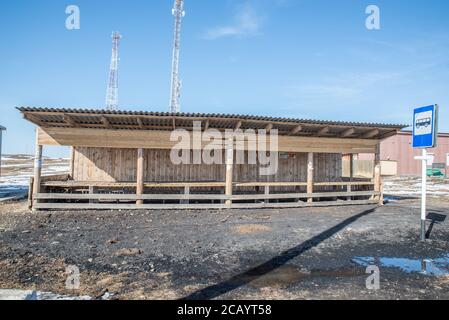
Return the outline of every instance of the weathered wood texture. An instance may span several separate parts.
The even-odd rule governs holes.
[[[323,207],[353,205],[368,205],[377,204],[377,201],[369,200],[357,200],[355,201],[328,201],[308,203],[306,202],[262,203],[234,203],[229,206],[225,204],[145,204],[141,205],[131,204],[107,204],[85,203],[35,203],[33,207],[37,210],[47,210],[49,209],[64,210],[134,210],[144,209],[151,210],[181,210],[185,209],[189,210],[199,210],[203,209],[207,210],[214,209],[239,209],[262,208],[290,208],[313,207]]]
[[[74,181],[130,182],[137,182],[137,153],[135,149],[119,149],[76,147],[74,154],[74,168],[73,177]],[[174,165],[170,159],[170,150],[154,150],[145,149],[144,154],[144,181],[149,182],[224,182],[226,171],[225,165],[198,165],[192,164]],[[259,165],[234,164],[233,181],[238,182],[290,182],[307,181],[307,153],[292,153],[285,156],[279,157],[278,171],[275,175],[269,176],[260,175]],[[314,182],[332,182],[341,180],[341,154],[314,154]]]
[[[171,149],[178,144],[178,141],[170,141],[171,131],[138,131],[74,128],[38,128],[39,144],[45,145],[92,147],[131,148]],[[378,140],[368,139],[311,137],[283,136],[278,136],[278,150],[282,152],[304,152],[327,153],[374,153]],[[203,142],[205,146],[208,142]],[[226,143],[223,139],[222,144]]]

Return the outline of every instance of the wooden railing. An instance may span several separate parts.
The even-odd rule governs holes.
[[[210,182],[156,183],[150,182],[144,183],[144,189],[183,189],[185,193],[173,194],[153,194],[149,193],[140,195],[123,193],[117,193],[117,190],[132,189],[136,187],[136,183],[128,182],[91,182],[69,181],[43,181],[41,185],[44,188],[59,189],[65,193],[38,193],[32,196],[32,209],[182,209],[270,208],[328,206],[351,204],[371,204],[378,203],[382,192],[370,191],[352,191],[356,186],[374,188],[374,183],[370,181],[336,182],[318,182],[313,184],[313,188],[324,187],[335,187],[346,188],[346,191],[277,193],[272,193],[272,188],[283,187],[305,187],[308,183],[300,182],[237,182],[232,184],[236,194],[229,195],[221,194],[199,194],[191,193],[192,189],[211,188],[217,188],[224,189],[227,185],[223,182]],[[263,188],[264,193],[248,194],[239,194],[238,189],[248,187]],[[67,193],[70,189],[78,191],[84,189],[90,193]],[[96,193],[102,189],[108,193]]]

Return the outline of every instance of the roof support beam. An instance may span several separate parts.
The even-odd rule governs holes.
[[[24,118],[29,121],[36,124],[41,127],[47,127],[47,125],[38,117],[32,114],[24,114]]]
[[[238,121],[235,126],[234,130],[239,130],[242,126],[242,121]]]
[[[267,134],[269,134],[273,128],[273,124],[271,123],[269,123],[265,128]]]
[[[206,120],[204,126],[204,131],[207,131],[208,130],[210,125],[210,121],[208,120]]]
[[[318,131],[318,135],[321,136],[328,133],[330,131],[330,127],[327,126],[322,128]]]
[[[80,127],[80,126],[75,120],[72,116],[65,114],[64,113],[63,118],[64,122],[70,125],[71,126],[76,127]]]
[[[291,133],[290,131],[289,135],[293,135],[298,133],[303,130],[303,127],[300,125],[297,126],[291,130]]]
[[[369,131],[362,135],[364,136],[361,137],[366,138],[372,138],[379,135],[380,134],[380,130],[378,129],[374,129],[370,131]]]
[[[101,120],[105,128],[109,129],[113,129],[113,127],[110,122],[108,118],[107,117],[103,115],[102,117],[101,115]]]
[[[348,137],[354,134],[355,132],[355,128],[350,128],[345,130],[341,133],[341,137],[344,138]]]
[[[136,119],[140,129],[144,129],[144,126],[142,118],[139,117]]]

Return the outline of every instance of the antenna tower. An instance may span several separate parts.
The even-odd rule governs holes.
[[[119,53],[118,51],[119,47],[119,43],[122,37],[117,31],[112,34],[112,53],[107,91],[106,98],[106,109],[112,111],[118,109],[118,71]]]
[[[171,13],[175,16],[174,37],[174,46],[173,51],[172,70],[171,89],[170,108],[170,112],[175,113],[180,112],[180,102],[181,82],[179,78],[179,59],[180,53],[181,31],[181,27],[182,19],[185,15],[184,6],[184,0],[175,0],[174,6]]]

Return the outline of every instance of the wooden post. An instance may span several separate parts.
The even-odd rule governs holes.
[[[143,193],[144,189],[144,150],[140,147],[137,151],[137,172],[136,177],[137,175],[136,181],[136,195],[140,197]],[[136,203],[137,205],[141,205],[145,202],[142,200],[137,200]]]
[[[34,177],[30,177],[29,185],[28,200],[28,209],[32,209],[33,207],[33,200],[32,191],[34,187],[33,188]]]
[[[36,144],[35,148],[34,169],[34,174],[32,195],[33,203],[38,201],[34,200],[37,194],[40,193],[41,189],[41,182],[42,164],[42,160],[43,146],[39,144],[38,136],[38,132],[36,129]]]
[[[314,167],[314,153],[310,152],[308,153],[307,180],[307,193],[309,194],[313,193],[313,187]],[[312,201],[313,203],[313,198],[308,198],[307,202],[311,203]]]
[[[74,178],[74,169],[75,153],[75,147],[72,146],[71,149],[70,167],[70,179],[73,180]]]
[[[349,163],[350,161],[349,168],[349,181],[352,182],[353,182],[354,172],[354,155],[352,154],[350,154],[350,158]],[[347,188],[347,192],[352,192],[352,186],[349,184]],[[350,201],[352,200],[352,197],[350,196],[348,196],[347,200]]]
[[[374,198],[378,200],[380,205],[383,205],[382,188],[381,168],[380,161],[380,144],[376,145],[376,150],[374,164],[374,191],[379,193],[381,193]]]
[[[91,195],[95,194],[96,190],[95,192],[95,187],[93,186],[89,186],[89,194]],[[90,199],[89,202],[90,203],[98,203],[98,201],[94,199]]]
[[[234,153],[233,138],[231,138],[226,144],[226,180],[225,195],[229,197],[232,197],[233,191],[233,171]],[[231,206],[232,202],[230,199],[225,201],[226,205]]]
[[[184,189],[184,194],[185,196],[189,196],[190,194],[190,188],[189,186],[185,186]],[[181,202],[181,203],[185,204],[189,204],[190,200],[189,202],[189,199],[186,199]]]
[[[265,186],[264,189],[264,194],[268,196],[269,194],[270,196],[270,186]],[[265,203],[269,203],[270,202],[269,198],[266,198],[265,201]]]

